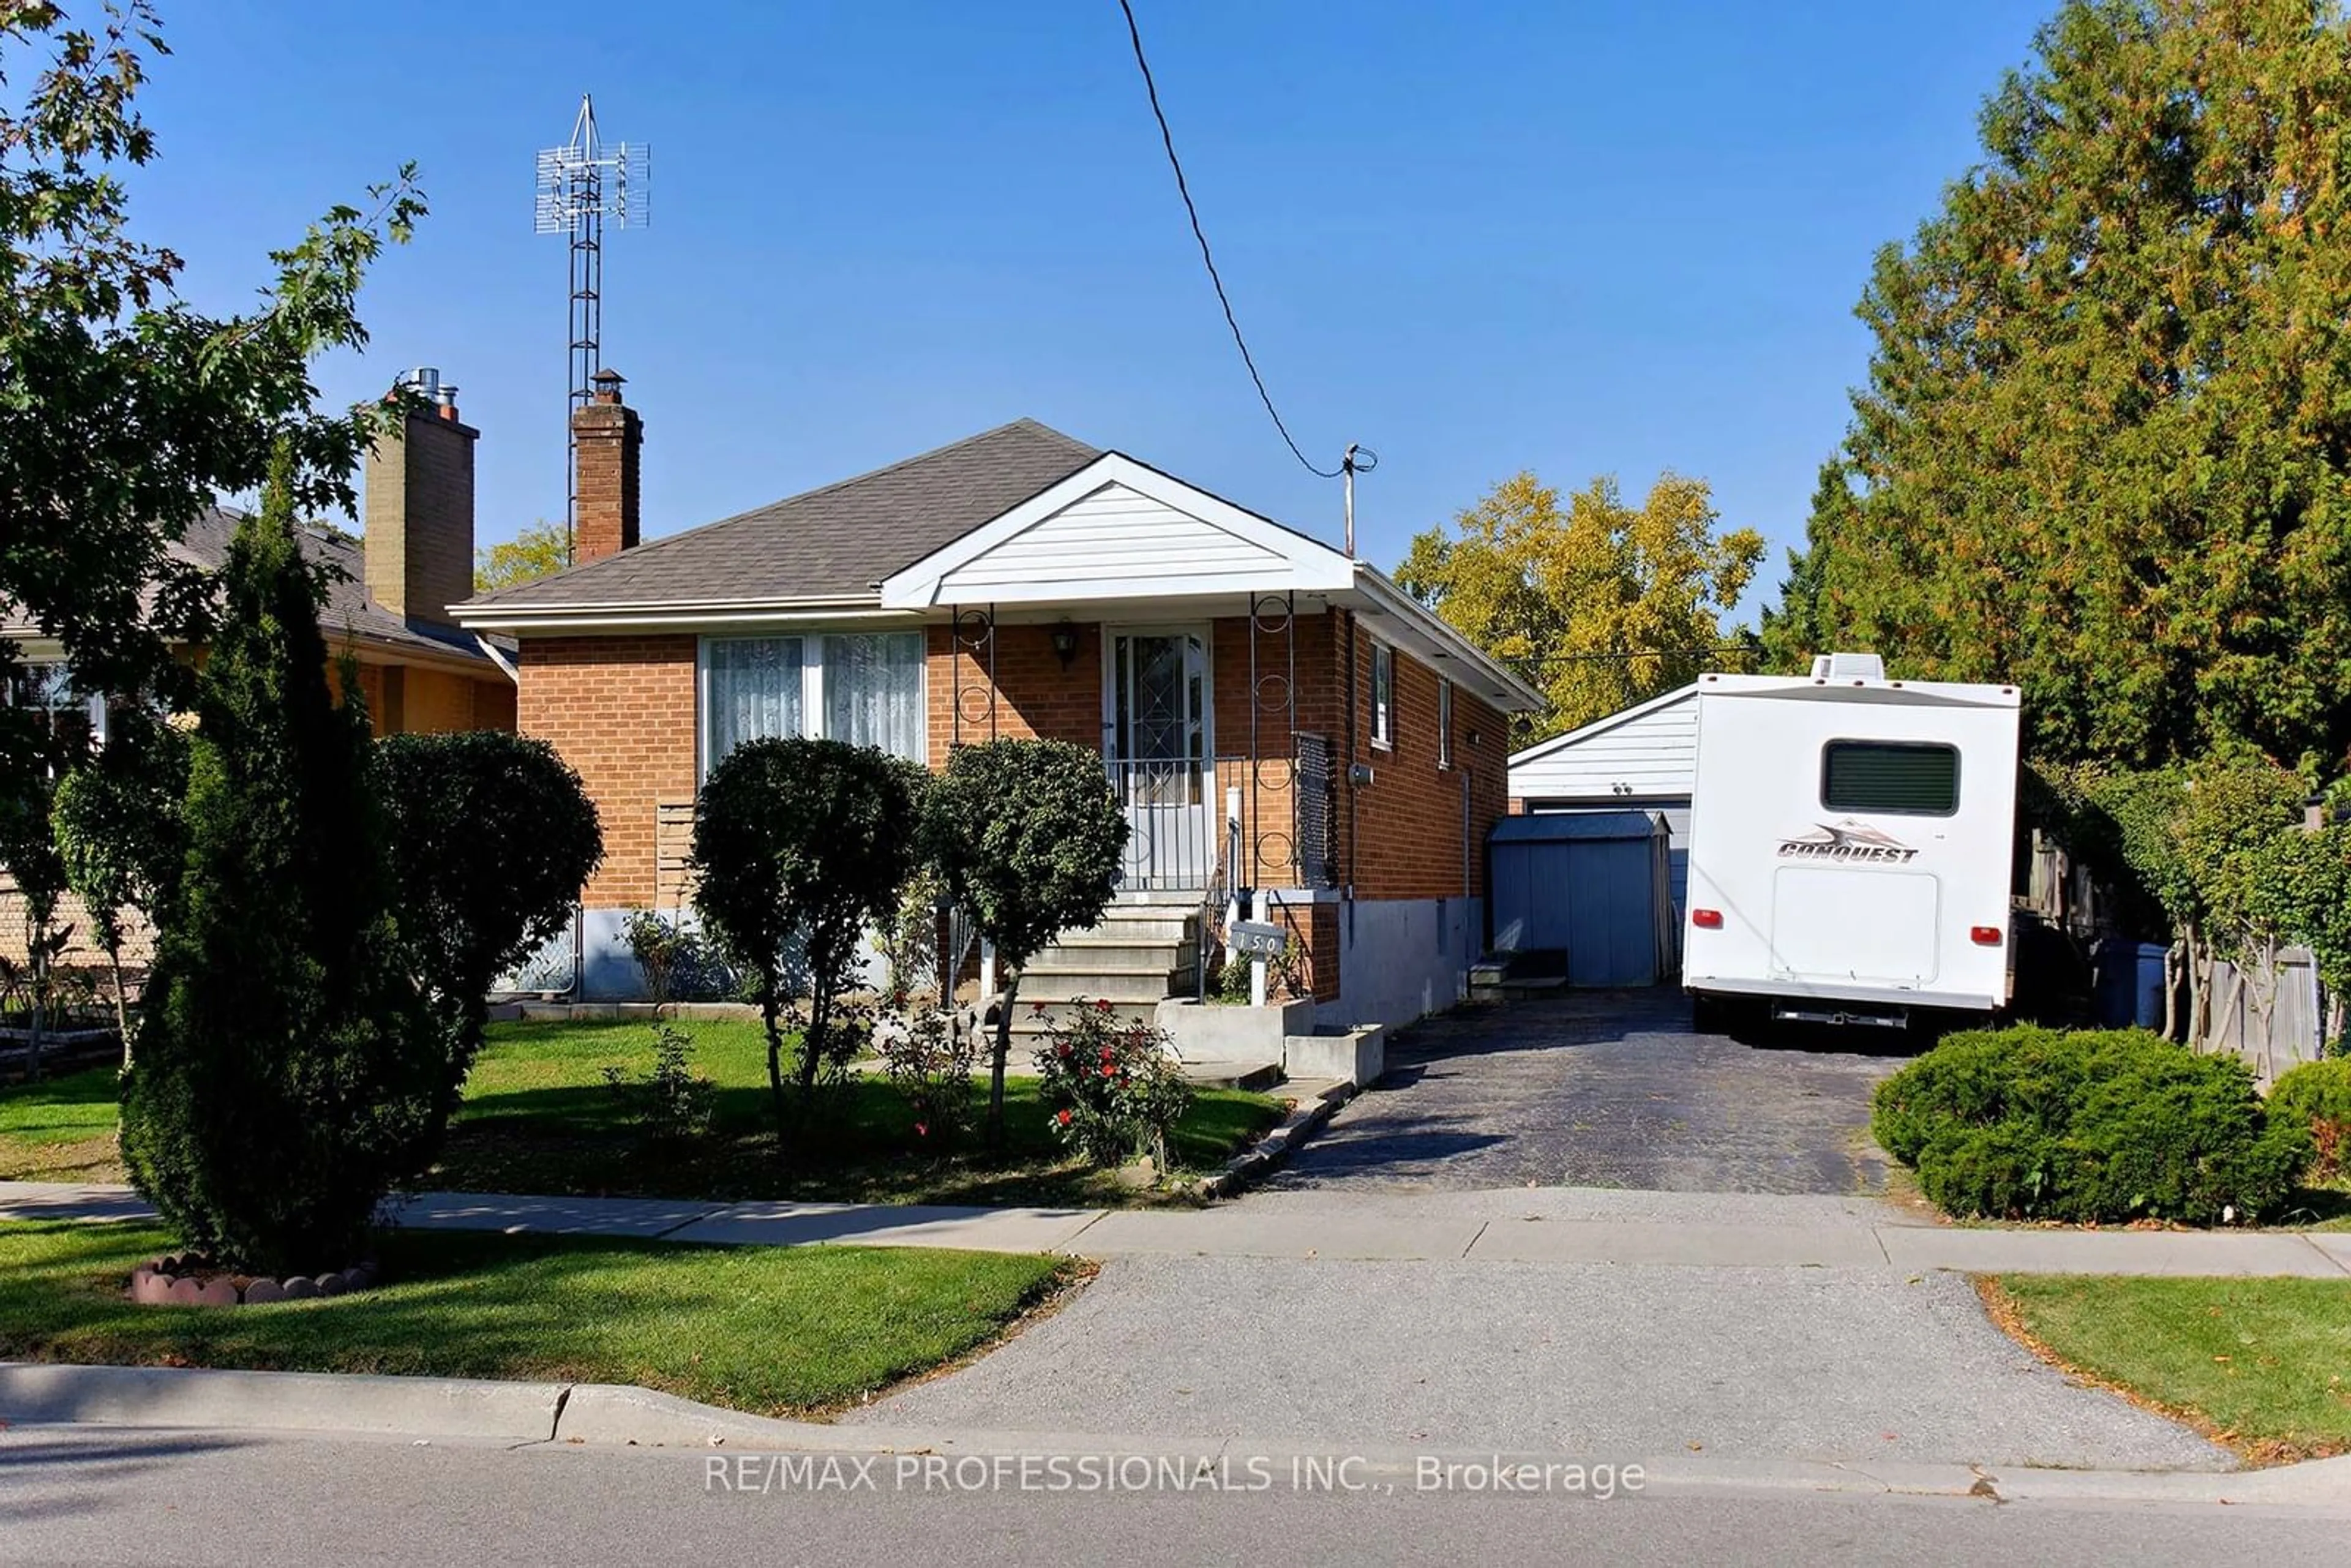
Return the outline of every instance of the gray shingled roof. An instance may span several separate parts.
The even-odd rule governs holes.
[[[732,601],[869,598],[879,581],[951,543],[1097,459],[1101,452],[1033,420],[1022,419],[912,458],[526,583],[467,600],[467,607],[600,606]]]
[[[367,596],[362,547],[360,539],[329,528],[311,525],[299,529],[299,543],[308,559],[330,567],[327,601],[319,623],[332,643],[347,632],[394,649],[458,657],[489,665],[473,633],[452,626],[403,618]],[[229,543],[241,518],[239,513],[215,506],[192,523],[180,539],[166,548],[171,555],[209,571],[217,571],[225,562]],[[0,615],[0,635],[21,637],[38,634],[29,620],[13,613]],[[511,640],[492,639],[511,649]]]

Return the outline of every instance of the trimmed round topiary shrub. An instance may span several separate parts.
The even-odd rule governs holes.
[[[2255,1218],[2282,1206],[2314,1152],[2309,1130],[2291,1118],[2267,1116],[2249,1068],[2233,1056],[2205,1056],[2143,1030],[2066,1032],[2028,1026],[1954,1035],[1878,1087],[1872,1130],[1889,1155],[1915,1170],[1927,1198],[1951,1215],[2113,1223],[2150,1217],[2199,1225]]]
[[[2288,1123],[2308,1130],[2315,1153],[2308,1174],[2313,1180],[2339,1180],[2351,1176],[2351,1059],[2339,1058],[2301,1064],[2279,1077],[2267,1098],[2266,1112],[2273,1123]]]

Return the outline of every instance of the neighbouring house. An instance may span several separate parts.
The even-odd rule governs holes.
[[[371,450],[363,469],[363,536],[357,538],[321,523],[305,528],[300,543],[310,559],[329,569],[329,601],[320,616],[337,680],[349,657],[376,734],[515,727],[517,688],[507,665],[510,644],[460,628],[451,608],[472,594],[475,551],[475,447],[480,433],[460,420],[455,392],[431,371],[417,371],[412,381],[432,402]],[[18,643],[22,667],[4,700],[41,709],[43,724],[72,744],[105,744],[110,722],[110,698],[75,688],[57,640],[0,605],[0,635]],[[173,556],[207,570],[222,566],[240,516],[215,507],[168,548]],[[5,870],[0,870],[0,958],[21,958],[26,949],[21,897]],[[64,915],[82,937],[89,929],[81,911],[70,904]],[[68,959],[78,964],[92,956],[78,942]]]
[[[1509,802],[1512,814],[1646,811],[1661,815],[1667,824],[1671,897],[1677,913],[1685,904],[1691,801],[1695,778],[1697,685],[1692,683],[1523,749],[1509,758]]]
[[[1031,967],[1025,997],[1102,996],[1140,1011],[1194,985],[1202,921],[1241,887],[1294,936],[1295,981],[1325,1025],[1406,1019],[1455,1001],[1483,938],[1484,842],[1505,810],[1507,715],[1536,706],[1539,696],[1364,562],[1132,458],[1022,419],[881,469],[649,542],[640,539],[642,421],[610,372],[575,417],[578,563],[564,572],[459,604],[459,623],[516,641],[521,730],[550,739],[585,780],[602,814],[607,859],[583,894],[579,994],[594,1000],[626,995],[638,981],[620,932],[631,911],[684,908],[694,798],[711,764],[743,739],[810,734],[876,746],[939,769],[955,746],[1001,737],[1049,737],[1098,749],[1133,825],[1118,910],[1093,934],[1072,934]]]

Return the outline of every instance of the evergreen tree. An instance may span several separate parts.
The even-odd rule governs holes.
[[[2153,765],[2243,742],[2284,763],[2340,758],[2351,736],[2351,51],[2335,0],[2071,0],[2038,37],[2036,62],[2005,80],[1980,115],[1985,162],[1957,183],[1910,246],[1883,250],[1859,309],[1876,343],[1844,451],[1817,498],[1808,542],[1770,640],[1776,664],[1831,646],[1875,649],[1907,676],[2017,681],[2037,755]]]
[[[280,452],[258,513],[240,524],[223,570],[221,625],[200,679],[186,809],[187,862],[168,897],[132,1066],[124,1078],[122,1148],[134,1182],[189,1245],[227,1264],[274,1272],[332,1269],[356,1260],[375,1204],[391,1186],[414,1175],[429,1146],[444,1055],[416,987],[404,974],[388,905],[386,841],[365,711],[349,679],[337,704],[319,620],[324,587],[297,545],[290,457]]]

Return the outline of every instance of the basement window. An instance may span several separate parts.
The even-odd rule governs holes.
[[[826,737],[875,748],[922,764],[927,758],[922,632],[704,639],[699,695],[703,771],[747,740],[782,737]]]
[[[1373,745],[1391,748],[1395,746],[1395,657],[1393,649],[1374,643],[1372,652],[1371,706],[1371,737]]]

